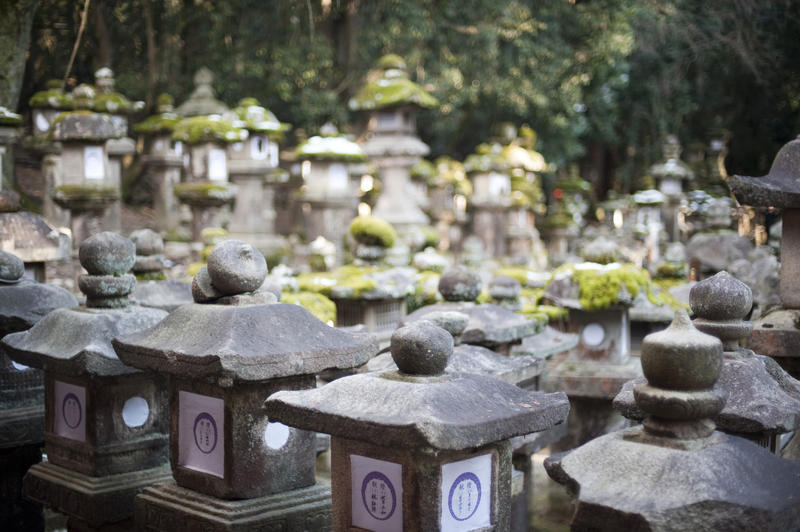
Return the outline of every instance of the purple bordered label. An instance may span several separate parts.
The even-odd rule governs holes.
[[[216,448],[218,436],[216,423],[212,415],[206,412],[202,412],[195,417],[193,429],[195,444],[200,451],[205,454],[210,454]]]
[[[79,398],[73,393],[68,393],[64,395],[62,403],[62,416],[65,423],[69,428],[74,429],[78,427],[82,420],[82,407]]]
[[[448,504],[448,508],[452,517],[458,521],[465,521],[474,515],[478,508],[481,497],[481,485],[477,476],[471,472],[466,472],[459,475],[452,484],[449,491]]]
[[[361,491],[363,504],[368,513],[375,519],[383,521],[389,519],[395,512],[397,500],[394,487],[388,477],[382,473],[377,471],[372,471],[365,476],[362,484]]]

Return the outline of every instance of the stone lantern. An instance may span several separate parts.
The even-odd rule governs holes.
[[[130,238],[136,247],[136,258],[132,271],[136,275],[137,281],[135,290],[131,295],[131,300],[144,307],[159,308],[170,312],[184,304],[192,302],[191,284],[175,280],[167,280],[164,271],[166,260],[164,254],[164,243],[160,235],[149,229],[141,229],[131,233]]]
[[[173,130],[180,118],[173,110],[173,98],[168,94],[160,94],[157,100],[157,113],[134,125],[133,130],[145,137],[145,153],[140,157],[153,190],[153,205],[154,213],[159,229],[166,231],[174,230],[179,225],[178,202],[173,189],[180,183],[183,164],[183,142],[172,139]]]
[[[119,182],[114,182],[109,165],[108,140],[120,137],[120,132],[109,114],[92,112],[94,91],[89,85],[80,85],[73,90],[73,100],[76,111],[60,114],[54,122],[52,129],[53,138],[62,143],[62,166],[60,182],[52,191],[54,202],[70,211],[72,236],[74,247],[91,235],[101,230],[107,209],[120,200]]]
[[[46,262],[64,260],[70,257],[70,240],[68,236],[52,227],[40,217],[32,213],[21,209],[19,196],[16,192],[9,190],[2,190],[0,194],[0,250],[12,253],[24,261],[26,276],[41,282],[46,281]]]
[[[168,531],[185,528],[188,522],[207,530],[238,530],[245,526],[265,530],[322,530],[330,518],[329,487],[314,484],[315,434],[291,428],[274,421],[263,409],[263,400],[277,390],[314,388],[316,374],[328,368],[344,369],[363,364],[377,348],[371,336],[348,333],[329,327],[298,305],[277,303],[273,293],[257,291],[268,273],[264,257],[251,246],[231,239],[218,244],[210,254],[207,267],[203,267],[193,279],[194,302],[178,308],[154,328],[115,339],[114,345],[123,360],[135,367],[170,375],[170,457],[174,481],[147,488],[137,500],[137,524],[144,529]]]
[[[79,254],[82,266],[90,273],[79,277],[79,284],[87,299],[86,305],[75,309],[55,309],[27,331],[10,334],[0,342],[0,347],[13,361],[44,370],[45,406],[44,438],[47,461],[32,467],[23,481],[23,496],[67,515],[74,529],[91,530],[119,524],[132,516],[133,497],[142,487],[167,478],[170,472],[164,465],[167,455],[167,421],[161,410],[167,401],[166,378],[137,371],[120,362],[111,345],[111,337],[152,326],[167,315],[165,311],[129,306],[127,298],[136,281],[128,272],[134,262],[134,246],[130,241],[114,233],[106,232],[92,236],[81,244]]]
[[[14,182],[14,164],[13,153],[9,150],[17,141],[21,133],[22,127],[22,116],[10,111],[4,107],[0,106],[0,191],[11,188]]]
[[[464,266],[455,266],[442,273],[439,282],[438,289],[445,301],[440,303],[425,306],[413,312],[404,318],[400,325],[406,325],[426,318],[431,312],[444,311],[454,311],[466,314],[470,318],[466,328],[461,335],[461,341],[466,344],[481,345],[507,356],[513,346],[520,343],[523,338],[537,333],[540,325],[536,322],[499,306],[491,304],[478,304],[474,302],[480,294],[482,283],[478,273]]]
[[[583,227],[583,217],[588,209],[588,202],[587,197],[591,192],[591,184],[578,175],[577,166],[570,167],[569,173],[556,179],[551,195],[544,224],[547,236],[547,249],[550,262],[557,265],[567,262],[573,257],[571,246]]]
[[[273,113],[261,106],[255,98],[243,98],[233,112],[249,134],[247,140],[228,144],[229,175],[237,190],[236,197],[228,233],[233,237],[250,243],[260,249],[274,249],[280,247],[275,231],[274,188],[286,172],[279,168],[279,143],[282,139],[285,131],[291,128],[289,124],[281,123]]]
[[[800,352],[797,348],[800,343],[800,330],[796,325],[800,320],[800,248],[800,172],[797,167],[800,156],[800,137],[783,146],[776,156],[768,174],[762,177],[731,176],[728,181],[731,190],[741,204],[755,206],[779,208],[783,210],[782,223],[780,286],[779,291],[782,307],[772,311],[755,322],[750,344],[751,348],[758,353],[771,356],[789,373],[796,378],[800,377]]]
[[[678,241],[680,237],[679,215],[678,208],[681,201],[684,197],[684,191],[689,183],[694,177],[692,170],[680,159],[681,147],[677,137],[673,135],[668,135],[663,146],[663,161],[650,167],[649,174],[653,178],[658,189],[666,198],[664,207],[665,213],[664,225],[671,241]]]
[[[41,461],[41,448],[43,440],[44,412],[44,389],[41,371],[12,362],[0,349],[0,440],[0,468],[3,472],[0,488],[0,526],[10,530],[30,530],[43,528],[41,508],[21,499],[22,478],[30,466]],[[11,333],[27,330],[54,309],[76,307],[79,303],[72,294],[59,287],[23,280],[24,262],[14,255],[0,251],[0,338]]]
[[[439,249],[443,250],[460,251],[462,242],[462,228],[466,221],[467,198],[471,197],[472,189],[472,183],[468,180],[462,163],[446,157],[440,157],[435,162],[435,172],[428,190],[430,214],[440,235],[440,242]]]
[[[696,318],[693,323],[697,329],[720,339],[723,343],[722,369],[716,386],[726,391],[728,396],[725,406],[713,419],[718,429],[753,441],[775,453],[780,454],[782,442],[800,427],[800,383],[785,372],[769,357],[761,356],[739,346],[740,340],[747,338],[752,330],[752,323],[743,319],[751,309],[753,299],[750,287],[723,271],[694,285],[690,293],[691,306]],[[626,416],[640,421],[646,417],[646,413],[637,407],[633,392],[634,388],[644,382],[644,377],[627,382],[613,404]]]
[[[350,167],[354,163],[364,162],[366,158],[360,146],[339,134],[335,126],[327,124],[321,128],[320,135],[311,137],[297,148],[298,159],[302,161],[302,173],[305,183],[304,204],[308,204],[308,214],[304,217],[307,237],[311,239],[322,236],[336,245],[337,251],[337,263],[341,263],[342,248],[349,223],[357,213],[358,191],[352,180]]]
[[[630,326],[628,311],[636,293],[646,289],[649,278],[645,272],[631,265],[584,263],[565,265],[556,270],[544,293],[544,299],[569,310],[567,331],[578,334],[578,344],[563,357],[553,362],[543,376],[542,388],[549,391],[564,390],[570,398],[572,408],[569,424],[569,437],[558,444],[560,449],[569,449],[622,424],[624,420],[612,407],[612,400],[625,382],[641,375],[639,359],[630,357]]]
[[[464,167],[472,183],[473,192],[470,202],[472,209],[472,232],[481,239],[487,252],[491,257],[502,257],[506,255],[508,215],[512,207],[510,169],[502,153],[502,146],[497,144],[479,146],[475,154],[470,155],[464,162]]]
[[[695,330],[684,310],[679,310],[671,327],[646,337],[642,351],[642,365],[646,380],[634,388],[636,403],[647,415],[643,425],[601,436],[570,452],[552,456],[545,460],[545,467],[551,478],[564,485],[578,498],[571,526],[573,530],[785,530],[796,528],[800,522],[800,464],[779,458],[750,441],[716,431],[713,420],[725,405],[725,391],[715,385],[723,365],[723,348],[720,340]]]
[[[245,142],[249,133],[221,115],[209,115],[207,116],[195,116],[183,119],[176,125],[172,136],[173,140],[182,142],[188,152],[190,160],[190,168],[185,181],[175,187],[174,192],[180,201],[190,206],[193,214],[192,233],[194,241],[200,241],[203,228],[222,226],[223,213],[220,211],[234,200],[235,190],[229,182],[229,173],[227,155],[227,146],[232,143]]]
[[[315,390],[276,393],[266,401],[268,416],[294,426],[331,434],[334,531],[357,529],[386,531],[510,529],[511,486],[511,437],[551,428],[565,419],[568,409],[564,395],[528,392],[504,382],[480,375],[444,371],[454,346],[450,333],[426,320],[395,331],[390,348],[398,370],[344,377]]]
[[[658,190],[651,189],[637,192],[632,197],[633,202],[636,206],[635,223],[635,233],[644,239],[647,252],[646,258],[649,266],[656,264],[659,259],[659,245],[664,226],[661,216],[661,208],[667,201],[667,197]]]
[[[416,132],[416,113],[419,109],[430,108],[438,105],[438,101],[423,88],[409,79],[405,61],[397,55],[389,54],[381,58],[367,82],[349,102],[349,109],[369,113],[366,140],[363,144],[364,151],[377,168],[383,189],[372,212],[375,216],[385,220],[395,226],[403,239],[414,248],[419,244],[416,229],[429,223],[428,218],[417,203],[410,177],[410,170],[417,161],[429,153],[429,147],[418,138]]]
[[[121,187],[124,158],[131,158],[136,152],[136,143],[128,136],[128,116],[134,112],[144,107],[144,102],[132,102],[122,94],[114,90],[115,83],[113,71],[106,66],[95,71],[95,82],[96,92],[93,104],[93,111],[109,114],[119,132],[119,137],[110,139],[107,143],[107,150],[109,158],[109,181],[111,185],[117,188]],[[104,229],[120,232],[121,228],[121,204],[117,201],[107,210],[103,224]]]

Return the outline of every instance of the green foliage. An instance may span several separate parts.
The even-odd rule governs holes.
[[[394,228],[388,222],[369,216],[360,216],[353,219],[350,224],[349,229],[350,233],[356,241],[364,245],[377,246],[381,246],[385,248],[389,248],[393,246],[397,238],[397,234]]]
[[[441,299],[438,290],[438,284],[440,277],[440,272],[426,271],[421,271],[415,275],[414,294],[407,296],[407,312],[410,313],[419,308],[435,303]]]
[[[320,320],[331,325],[335,324],[336,320],[336,307],[335,303],[323,294],[316,292],[301,291],[296,293],[288,292],[282,294],[281,303],[295,304],[300,305]]]
[[[340,292],[347,293],[349,297],[357,298],[376,288],[377,284],[373,279],[365,278],[364,274],[375,271],[375,269],[348,265],[329,272],[322,272],[301,274],[297,277],[299,289],[302,291],[319,293],[329,297],[334,287]]]
[[[161,281],[168,280],[164,272],[148,272],[136,274],[137,281]]]

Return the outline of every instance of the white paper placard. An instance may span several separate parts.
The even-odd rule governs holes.
[[[465,460],[442,465],[442,493],[441,530],[445,532],[466,531],[491,526],[490,511],[492,492],[492,462],[490,453]]]
[[[183,153],[183,145],[181,141],[173,141],[172,145],[172,149],[176,155],[182,155]]]
[[[35,114],[35,124],[38,131],[43,132],[47,132],[50,128],[50,124],[46,117],[42,113],[37,111]]]
[[[510,193],[510,180],[506,175],[493,172],[489,176],[489,194],[493,196],[502,196]]]
[[[105,178],[104,157],[103,147],[99,146],[88,146],[84,148],[84,178],[87,180],[101,180]]]
[[[208,162],[209,160],[208,172],[209,180],[216,181],[227,181],[227,175],[226,154],[224,150],[217,148],[211,148],[208,153]]]
[[[329,182],[329,190],[337,192],[345,191],[347,189],[348,181],[348,175],[346,167],[340,163],[334,163],[330,165],[328,174]]]
[[[55,380],[53,389],[54,431],[57,435],[82,442],[86,442],[86,391],[84,387]]]
[[[351,491],[352,525],[376,532],[401,532],[403,527],[402,504],[402,468],[401,464],[350,454],[352,484]]]
[[[268,147],[269,153],[269,161],[271,166],[277,167],[279,163],[279,148],[277,144],[273,142],[270,142]]]
[[[218,398],[200,395],[185,391],[179,391],[179,400],[178,441],[179,449],[178,464],[182,466],[219,477],[224,479],[224,400]]]

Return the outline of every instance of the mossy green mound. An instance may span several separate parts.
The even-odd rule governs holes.
[[[0,106],[0,125],[7,126],[19,126],[23,124],[22,116],[18,114],[13,112],[2,106]]]
[[[57,82],[57,86],[51,86],[48,82],[48,89],[35,93],[28,101],[30,107],[35,108],[70,109],[75,108],[71,94],[64,91],[62,87],[63,85],[60,80],[52,80]]]
[[[412,105],[424,108],[430,108],[438,105],[438,100],[419,85],[406,77],[389,78],[385,77],[375,82],[365,84],[349,102],[350,110],[373,110],[406,105]]]
[[[138,133],[145,134],[152,134],[160,132],[172,132],[181,119],[177,114],[169,112],[150,116],[143,121],[138,123],[133,126],[133,130]]]
[[[231,122],[217,115],[211,115],[209,116],[198,116],[181,119],[174,127],[172,138],[190,144],[197,144],[205,142],[222,142],[229,143],[244,141],[248,136],[247,130],[236,126]]]
[[[368,216],[360,216],[353,219],[349,227],[350,233],[357,242],[364,245],[373,246],[380,246],[385,248],[389,248],[393,246],[397,238],[397,234],[395,230],[389,223],[374,217]]]
[[[335,287],[338,294],[342,293],[350,297],[359,298],[365,293],[375,289],[378,283],[374,280],[363,276],[377,270],[373,268],[348,265],[329,272],[319,272],[302,274],[297,277],[298,284],[300,291],[312,292],[330,296]]]
[[[132,112],[135,108],[135,104],[122,94],[115,92],[108,93],[97,93],[93,101],[93,109],[96,111],[101,112],[126,114]]]
[[[281,302],[284,303],[300,305],[320,320],[330,325],[335,324],[337,315],[335,303],[323,294],[316,292],[299,291],[295,293],[289,292],[282,295]]]

